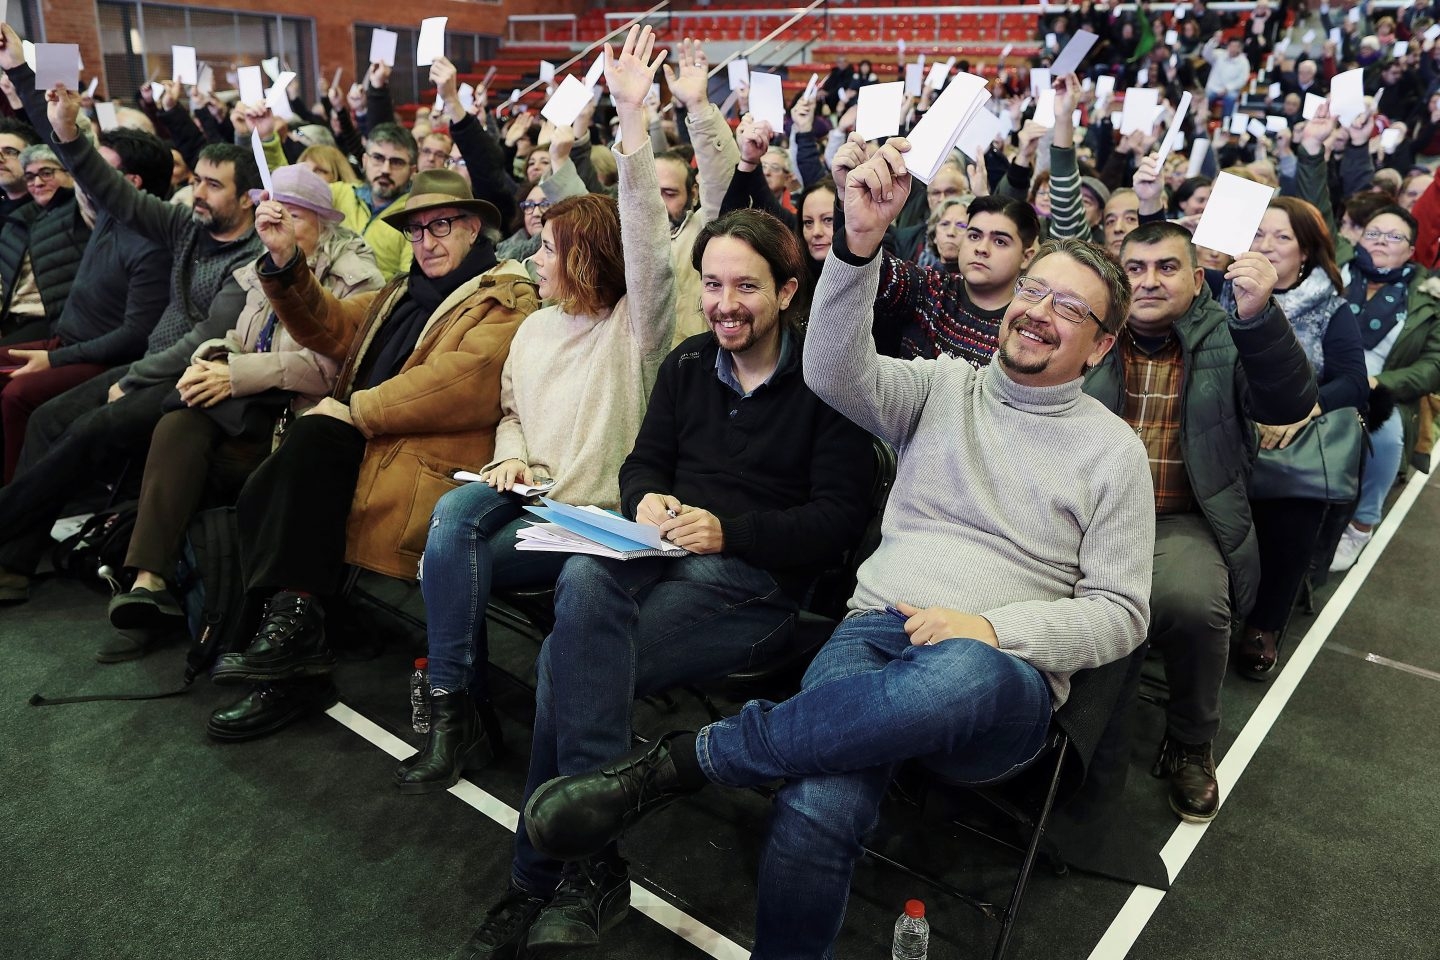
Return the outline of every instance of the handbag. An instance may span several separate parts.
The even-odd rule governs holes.
[[[1339,503],[1353,502],[1359,495],[1360,473],[1364,442],[1364,425],[1356,409],[1346,407],[1324,413],[1305,426],[1286,447],[1259,451],[1251,477],[1250,498],[1256,500],[1283,499],[1293,498]]]

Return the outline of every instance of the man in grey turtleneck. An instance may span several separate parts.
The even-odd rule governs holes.
[[[962,780],[1000,778],[1033,758],[1045,742],[1053,710],[1066,700],[1071,673],[1126,657],[1146,636],[1154,533],[1153,492],[1144,446],[1123,421],[1081,391],[1082,372],[1108,352],[1129,311],[1129,283],[1115,259],[1095,244],[1065,239],[1044,245],[1017,284],[1017,296],[1005,313],[994,362],[981,370],[949,357],[905,361],[876,355],[870,333],[884,229],[903,206],[912,182],[903,162],[904,141],[893,140],[850,174],[845,200],[847,252],[831,252],[815,294],[804,365],[806,383],[839,412],[896,446],[900,461],[876,553],[861,566],[849,614],[807,672],[802,692],[784,703],[751,702],[737,715],[691,735],[675,734],[594,774],[551,781],[526,806],[526,829],[537,847],[557,857],[578,857],[673,798],[711,783],[742,787],[783,778],[759,881],[756,955],[825,956],[843,921],[851,874],[895,764],[913,756]]]

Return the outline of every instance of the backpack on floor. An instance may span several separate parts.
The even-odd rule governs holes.
[[[98,512],[85,521],[79,530],[56,545],[52,554],[52,563],[58,573],[82,580],[101,579],[108,583],[113,594],[125,589],[122,580],[125,558],[138,513],[138,502],[129,501]]]
[[[243,648],[247,639],[243,574],[240,561],[238,527],[234,507],[225,507],[201,511],[192,518],[177,568],[176,591],[185,612],[192,643],[187,655],[185,682],[187,687],[220,656]]]

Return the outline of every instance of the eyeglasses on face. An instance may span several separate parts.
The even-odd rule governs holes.
[[[465,219],[464,215],[451,216],[453,217],[438,218],[427,223],[409,223],[402,228],[404,233],[411,242],[419,242],[427,231],[435,239],[442,239],[449,236],[452,232],[454,222]]]
[[[1392,232],[1385,232],[1378,230],[1366,230],[1363,234],[1363,239],[1372,242],[1383,242],[1390,245],[1403,245],[1411,243],[1410,237]]]
[[[550,201],[546,200],[532,201],[528,200],[520,203],[519,206],[521,210],[526,212],[534,210],[542,213],[552,205]]]
[[[445,162],[446,167],[451,169],[467,167],[467,161],[462,157],[447,157]]]
[[[28,171],[24,173],[24,180],[27,184],[42,181],[50,181],[54,179],[58,172],[56,168],[50,167],[43,167],[32,172]]]
[[[1016,294],[1024,300],[1031,303],[1041,303],[1047,296],[1052,297],[1053,312],[1072,324],[1079,325],[1084,324],[1087,319],[1093,319],[1098,326],[1102,326],[1100,319],[1083,300],[1069,295],[1057,292],[1041,281],[1026,277],[1020,277],[1016,285]]]
[[[5,146],[7,147],[0,147],[0,155],[7,159],[17,159],[21,154],[22,150],[12,147]]]
[[[399,171],[411,166],[411,161],[406,157],[389,157],[378,152],[370,151],[366,155],[369,159],[376,164],[394,170]]]

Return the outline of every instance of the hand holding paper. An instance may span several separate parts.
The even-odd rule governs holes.
[[[1238,317],[1242,320],[1252,320],[1264,312],[1278,280],[1277,272],[1264,255],[1249,250],[1247,244],[1247,249],[1238,254],[1226,273],[1226,280],[1232,281]],[[1263,217],[1264,206],[1259,209]],[[1197,244],[1200,232],[1197,228]],[[1256,217],[1256,230],[1259,225]]]
[[[390,67],[394,67],[398,40],[398,34],[390,30],[375,28],[371,35],[371,47],[368,63],[380,63]]]
[[[422,20],[421,30],[417,41],[416,62],[417,66],[428,66],[438,57],[444,55],[445,33],[448,17],[432,17]]]
[[[1215,181],[1202,218],[1195,232],[1194,243],[1238,258],[1249,250],[1274,190],[1265,184],[1247,180],[1222,172]],[[1271,287],[1264,292],[1267,298],[1274,283],[1274,270],[1270,267]],[[1253,311],[1241,315],[1247,318],[1255,316]],[[1253,279],[1255,275],[1252,271],[1246,275]]]
[[[904,100],[904,81],[897,82],[870,84],[860,88],[857,107],[856,131],[867,141],[884,139],[896,135],[899,131]]]
[[[257,235],[277,267],[285,267],[294,257],[298,246],[293,218],[282,203],[272,199],[263,201],[256,206],[254,222]]]
[[[846,237],[849,248],[856,256],[871,257],[879,248],[886,230],[904,206],[910,192],[912,179],[907,169],[903,155],[911,147],[903,138],[892,138],[869,160],[853,169],[849,174],[845,193]]]

